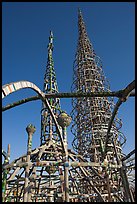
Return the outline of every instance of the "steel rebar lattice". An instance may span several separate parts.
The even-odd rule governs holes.
[[[52,100],[48,99],[48,103],[44,103],[42,109],[42,121],[49,117],[48,122],[44,121],[41,125],[42,135],[42,140],[41,145],[37,148],[31,150],[32,138],[32,134],[30,136],[30,131],[33,133],[35,129],[33,125],[29,125],[26,129],[28,133],[28,145],[29,151],[24,155],[16,159],[10,163],[5,163],[3,166],[3,200],[5,201],[20,202],[24,201],[25,202],[50,202],[69,201],[77,202],[85,199],[88,201],[94,192],[94,190],[97,194],[96,199],[103,200],[99,193],[98,189],[95,186],[93,191],[91,187],[95,185],[89,179],[87,183],[82,184],[84,179],[90,175],[86,169],[89,164],[79,155],[72,151],[67,149],[67,139],[66,128],[72,120],[66,113],[61,111],[61,113],[57,118],[56,111],[60,109],[59,101],[55,98]],[[56,83],[55,76],[54,78],[50,77],[56,72],[53,72],[53,67],[47,66],[47,71],[45,77],[46,82],[44,85],[44,90],[48,92],[58,91],[54,89],[54,83]],[[49,59],[49,53],[52,54],[50,49],[48,49],[48,65],[50,64]],[[38,89],[33,83],[33,85],[29,83],[27,87],[34,87]],[[24,83],[22,87],[26,87],[26,83]],[[50,43],[52,42],[50,37]],[[51,48],[50,44],[48,48]]]
[[[52,55],[53,49],[53,34],[51,30],[50,33],[48,48],[48,55],[46,71],[44,78],[44,83],[43,92],[46,93],[58,93],[58,89],[55,72],[53,59]],[[59,139],[53,119],[50,114],[47,108],[44,103],[42,103],[41,118],[41,145],[45,143],[46,141],[50,139],[50,140],[55,139],[53,140],[59,141]],[[48,101],[54,114],[57,116],[59,115],[61,111],[60,100],[59,98],[49,98]]]
[[[121,120],[116,116],[112,125],[107,143],[106,150],[105,147],[106,137],[108,128],[108,124],[112,115],[113,110],[115,105],[112,97],[108,98],[109,97],[94,97],[88,98],[82,97],[84,98],[73,98],[72,101],[73,109],[71,115],[73,120],[73,124],[71,130],[74,135],[74,139],[72,144],[74,149],[81,155],[85,158],[93,162],[103,162],[107,164],[119,164],[124,155],[122,152],[122,147],[126,140],[125,136],[120,131],[122,124]],[[79,36],[76,57],[73,70],[74,71],[72,88],[71,91],[74,92],[97,92],[110,91],[109,84],[103,72],[101,59],[96,55],[92,45],[88,37],[82,15],[81,11],[79,9],[78,22]],[[107,187],[108,194],[107,201],[115,200],[111,193],[114,192],[120,194],[119,199],[124,200],[129,200],[122,189],[123,183],[121,178],[123,174],[113,169],[109,168],[109,173],[106,173],[108,188],[104,181],[104,185],[99,178],[97,178],[94,174],[92,179],[97,181],[98,185],[102,186],[100,189],[101,194],[105,194]],[[95,169],[102,174],[103,172],[102,167],[100,170],[95,167]]]
[[[90,93],[95,94],[95,92],[99,94],[110,90],[102,70],[101,62],[95,53],[87,35],[81,12],[79,10],[79,36],[78,51],[76,57],[76,67],[74,67],[74,83],[72,87],[74,90],[76,99],[73,99],[74,108],[72,112],[72,116],[74,122],[72,126],[75,136],[73,143],[75,151],[68,149],[67,142],[68,144],[66,127],[70,125],[71,119],[65,112],[61,110],[60,101],[58,97],[54,97],[58,92],[57,84],[52,54],[53,50],[53,35],[51,31],[50,34],[48,48],[48,56],[43,92],[33,83],[26,81],[21,81],[4,85],[2,91],[4,97],[11,93],[9,90],[17,91],[21,88],[32,88],[40,95],[37,97],[33,97],[22,100],[24,102],[38,99],[39,96],[42,101],[41,120],[41,133],[40,138],[41,142],[40,146],[32,150],[32,136],[36,129],[32,124],[28,125],[26,129],[28,134],[27,153],[20,157],[9,163],[10,155],[10,145],[6,154],[5,150],[2,153],[5,159],[3,164],[2,185],[2,192],[3,202],[62,202],[102,202],[118,202],[133,201],[135,196],[134,189],[134,171],[135,167],[134,156],[135,150],[126,155],[122,154],[122,145],[125,141],[124,136],[119,131],[121,124],[115,114],[124,99],[124,102],[134,87],[134,82],[128,85],[122,92],[118,91],[121,95],[113,111],[113,97],[110,101],[106,96],[101,97],[97,96],[91,96],[77,97],[77,93]],[[20,101],[6,107],[12,107],[23,103]],[[46,94],[51,96],[46,98]],[[64,94],[60,94],[64,97]]]
[[[41,142],[40,147],[33,150],[30,148],[29,152],[25,155],[16,159],[11,163],[9,165],[8,169],[4,170],[5,174],[3,173],[4,176],[3,183],[4,194],[3,195],[4,201],[7,201],[8,199],[13,202],[23,202],[35,202],[39,201],[54,202],[59,196],[62,200],[63,195],[62,194],[62,189],[60,193],[61,195],[55,196],[55,193],[59,192],[63,185],[63,181],[60,181],[60,177],[63,167],[59,165],[59,161],[63,161],[63,148],[61,148],[60,133],[62,136],[62,128],[58,124],[56,125],[53,119],[52,114],[56,119],[61,111],[60,103],[60,99],[56,98],[51,98],[47,100],[50,108],[50,112],[46,103],[42,102],[41,119]],[[50,34],[48,48],[48,55],[46,71],[44,78],[44,84],[43,93],[57,93],[58,89],[52,54],[53,48],[53,34],[51,31]],[[32,137],[28,141],[28,147],[31,146],[32,141]],[[57,184],[54,184],[54,180],[57,182]],[[54,162],[57,165],[53,165]]]
[[[82,97],[84,98],[78,98],[72,99],[72,104],[74,108],[72,112],[72,115],[74,123],[72,127],[72,132],[75,136],[73,143],[73,146],[75,150],[85,157],[89,157],[92,162],[96,159],[91,157],[91,152],[94,153],[94,144],[97,145],[103,144],[105,141],[105,136],[107,131],[109,119],[110,119],[114,105],[113,98],[108,99],[108,97],[101,97],[103,98],[97,97],[88,98]],[[76,59],[74,63],[74,75],[73,79],[72,92],[97,92],[110,91],[108,82],[103,72],[102,67],[102,63],[99,57],[95,53],[87,35],[87,34],[81,11],[79,11],[78,23],[79,29],[79,35],[77,51],[76,55]],[[121,145],[125,142],[126,138],[118,131],[122,125],[121,121],[117,117],[113,124],[111,131],[111,138],[115,138],[117,145],[120,141],[119,149],[121,149]],[[97,155],[97,160],[101,159]],[[97,151],[96,154],[98,153],[101,151]],[[111,139],[110,144],[111,146]]]

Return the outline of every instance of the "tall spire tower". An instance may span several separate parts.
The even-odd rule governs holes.
[[[107,97],[94,97],[90,98],[82,98],[72,99],[72,104],[74,108],[72,112],[73,123],[72,128],[72,132],[74,136],[73,146],[75,150],[86,158],[88,158],[92,161],[97,162],[101,162],[103,158],[102,156],[103,154],[107,131],[108,127],[108,123],[112,114],[114,104],[112,98],[108,99]],[[99,57],[95,53],[92,45],[88,37],[84,21],[82,15],[81,11],[79,9],[78,18],[78,29],[79,33],[78,44],[77,48],[76,59],[74,63],[74,75],[72,87],[72,92],[97,92],[110,91],[108,82],[103,72],[102,67],[102,63]],[[124,135],[118,131],[122,124],[120,120],[116,118],[113,124],[109,137],[108,148],[110,152],[109,157],[109,161],[110,159],[114,160],[112,140],[113,139],[116,141],[117,150],[120,155],[121,150],[121,146],[125,141]]]
[[[92,162],[96,163],[100,163],[104,164],[105,169],[101,168],[94,167],[94,171],[98,172],[100,174],[106,174],[106,181],[101,181],[101,179],[93,173],[92,180],[100,186],[100,192],[105,193],[107,188],[108,195],[107,196],[107,200],[111,202],[115,198],[111,195],[111,191],[118,193],[120,193],[121,201],[125,197],[128,191],[124,191],[124,195],[119,189],[123,188],[124,185],[126,190],[126,186],[124,180],[124,174],[120,169],[120,172],[115,170],[114,168],[108,168],[108,164],[111,165],[119,165],[119,161],[123,158],[122,147],[126,140],[123,134],[119,130],[122,125],[121,121],[116,117],[112,125],[109,135],[109,139],[106,144],[106,139],[108,127],[109,122],[112,115],[112,111],[114,107],[113,98],[103,97],[91,97],[86,98],[82,98],[72,99],[73,110],[71,115],[73,120],[72,131],[74,135],[73,145],[74,149],[86,159]],[[108,82],[103,72],[102,67],[102,63],[99,57],[95,53],[92,44],[91,44],[87,34],[81,11],[79,9],[78,18],[78,27],[79,33],[78,44],[77,48],[76,59],[74,63],[74,81],[72,85],[72,92],[99,92],[110,91]]]
[[[44,78],[44,83],[43,92],[46,93],[58,93],[58,89],[56,77],[54,66],[53,57],[52,55],[53,51],[53,34],[51,30],[50,33],[48,48],[48,56],[47,61],[46,72]],[[44,103],[42,103],[41,118],[41,145],[45,143],[46,143],[46,141],[54,139],[57,142],[59,142],[59,138],[56,130],[56,126],[55,125],[52,117]],[[60,103],[60,99],[58,98],[49,98],[48,101],[53,112],[56,116],[60,113],[60,108],[61,110]]]

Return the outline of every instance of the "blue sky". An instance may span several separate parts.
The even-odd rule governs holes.
[[[76,51],[78,36],[78,7],[82,11],[84,20],[87,28],[87,33],[97,55],[101,57],[103,64],[103,69],[106,76],[110,83],[111,90],[114,91],[125,88],[135,77],[135,3],[125,2],[64,2],[7,2],[2,2],[2,85],[21,80],[27,80],[33,82],[41,89],[43,89],[44,76],[47,60],[47,48],[50,30],[52,30],[54,35],[54,51],[53,56],[59,90],[59,92],[70,92],[70,88],[72,83],[73,67],[73,63]],[[2,146],[5,151],[9,142],[11,145],[11,160],[26,153],[27,145],[27,139],[26,126],[31,123],[36,126],[36,131],[33,138],[32,148],[38,147],[40,143],[40,119],[41,101],[33,101],[6,111],[2,115]],[[135,99],[132,97],[127,100],[127,102],[123,103],[119,110],[119,117],[123,122],[123,126],[121,130],[127,138],[127,143],[123,150],[126,154],[134,148],[135,144]],[[34,91],[30,89],[24,89],[10,95],[3,100],[3,106],[27,97],[36,95]],[[71,103],[71,99],[61,99],[61,106],[69,115],[72,109]],[[68,132],[69,148],[74,137],[70,131],[70,126]]]

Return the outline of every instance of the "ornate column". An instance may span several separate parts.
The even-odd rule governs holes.
[[[64,144],[66,151],[65,155],[64,156],[64,190],[65,198],[65,202],[69,202],[69,174],[68,176],[69,172],[68,173],[69,169],[69,165],[68,154],[68,149],[67,134],[66,127],[70,125],[72,119],[69,115],[68,116],[66,112],[62,112],[59,116],[58,118],[58,122],[59,124],[62,128],[63,134]]]
[[[29,124],[26,129],[27,133],[28,133],[28,137],[27,150],[27,155],[26,162],[28,163],[30,162],[30,158],[32,143],[32,136],[36,130],[35,126],[34,126],[31,124]],[[29,185],[29,166],[27,163],[25,174],[25,178],[24,193],[24,202],[30,202],[29,196],[30,197],[29,195],[28,197],[28,193],[30,193],[29,190],[30,192]]]

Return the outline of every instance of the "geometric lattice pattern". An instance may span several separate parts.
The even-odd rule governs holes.
[[[32,142],[32,137],[35,132],[36,128],[31,124],[27,126],[26,130],[28,134],[27,153],[20,157],[9,163],[8,158],[10,154],[10,148],[8,148],[8,153],[2,152],[5,158],[3,166],[2,179],[2,193],[3,201],[8,202],[71,202],[125,202],[134,200],[134,190],[129,189],[129,182],[134,183],[130,173],[134,167],[134,158],[130,158],[129,154],[123,163],[122,160],[126,157],[122,152],[122,147],[125,142],[125,137],[119,130],[122,125],[121,121],[116,117],[112,125],[107,143],[105,149],[105,144],[108,125],[114,107],[113,98],[103,97],[85,97],[81,98],[73,98],[72,102],[73,108],[71,115],[73,120],[72,125],[72,131],[74,135],[73,147],[75,151],[67,148],[67,127],[70,123],[71,119],[66,112],[62,111],[59,98],[50,98],[42,100],[41,121],[41,125],[40,146],[32,150],[31,148]],[[79,36],[76,57],[74,64],[74,73],[72,89],[73,92],[98,92],[109,91],[109,85],[104,75],[100,58],[96,55],[92,45],[89,40],[86,30],[85,24],[80,10],[79,11],[78,20]],[[44,78],[44,82],[43,93],[58,93],[58,89],[52,54],[53,50],[53,32],[50,33],[48,48],[48,55],[46,71]],[[39,93],[38,87],[29,82],[23,81],[23,86],[34,87]],[[21,86],[22,82],[18,82],[10,85],[16,92],[16,88],[12,85],[17,85],[18,90]],[[3,97],[6,96],[4,90],[8,91],[7,84],[3,90]]]

